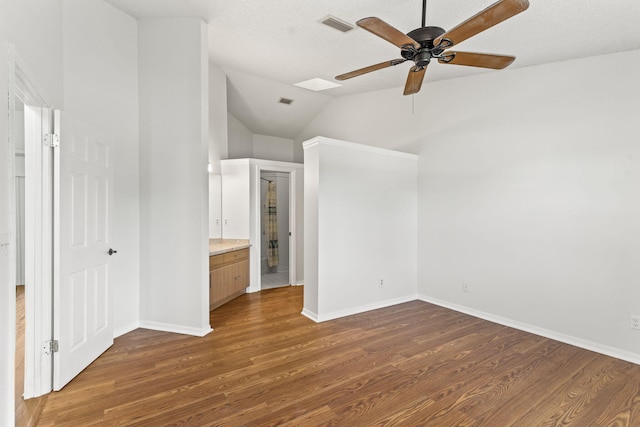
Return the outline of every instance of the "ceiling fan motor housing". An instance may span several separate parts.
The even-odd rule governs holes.
[[[421,49],[414,57],[413,59],[415,63],[418,67],[425,67],[430,63],[431,57],[431,52],[427,49]]]
[[[445,30],[439,27],[433,26],[425,26],[427,27],[418,28],[406,34],[419,43],[423,48],[432,49],[434,46],[433,41],[440,36],[445,33]]]
[[[416,51],[413,47],[408,49],[403,49],[401,54],[405,59],[414,61],[418,67],[425,67],[429,64],[432,57],[441,53],[440,49],[434,49],[434,45],[433,41],[440,36],[445,33],[445,30],[439,27],[431,26],[425,26],[427,27],[418,28],[406,34],[420,44],[421,48]]]

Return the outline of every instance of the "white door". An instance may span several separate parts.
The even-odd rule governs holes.
[[[24,111],[26,196],[25,205],[25,271],[26,275],[25,294],[25,348],[24,399],[40,396],[52,391],[52,357],[42,351],[43,343],[51,339],[52,321],[52,228],[53,224],[52,195],[52,150],[44,145],[43,136],[51,131],[52,112],[48,109],[24,104]]]
[[[54,118],[61,145],[55,152],[54,202],[55,206],[55,222],[58,229],[55,233],[54,256],[58,257],[54,274],[54,338],[58,343],[58,350],[54,355],[54,390],[59,390],[113,344],[113,337],[109,261],[113,192],[112,167],[112,148],[105,137],[81,122],[57,110]]]

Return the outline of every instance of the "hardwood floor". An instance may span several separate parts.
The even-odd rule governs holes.
[[[367,426],[390,425],[417,426],[640,426],[640,366],[635,365],[417,301],[319,324],[302,317],[302,287],[285,287],[242,296],[212,312],[213,333],[201,338],[139,329],[115,340],[115,345],[60,392],[49,395],[38,425],[221,426]]]

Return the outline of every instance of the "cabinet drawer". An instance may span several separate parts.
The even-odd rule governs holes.
[[[224,264],[229,263],[236,262],[241,260],[246,259],[249,257],[249,249],[247,248],[235,251],[222,254],[224,257]]]
[[[219,255],[210,256],[209,259],[209,270],[220,267],[225,264],[224,254]]]
[[[211,256],[209,258],[209,269],[217,268],[225,265],[240,261],[249,258],[249,248],[245,248],[247,249],[243,249],[225,253]]]

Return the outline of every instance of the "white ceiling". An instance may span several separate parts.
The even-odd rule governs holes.
[[[421,0],[151,0],[106,0],[111,4],[137,18],[156,17],[200,17],[209,23],[209,44],[210,60],[223,68],[229,79],[229,110],[254,133],[293,138],[308,121],[334,97],[381,89],[397,87],[401,97],[410,62],[341,82],[344,86],[317,93],[289,86],[295,83],[317,77],[332,81],[338,74],[399,57],[398,48],[359,28],[345,34],[319,23],[320,19],[330,14],[352,24],[364,17],[377,16],[405,33],[421,26]],[[517,59],[509,68],[514,68],[640,48],[640,0],[531,0],[528,10],[456,46],[456,50],[515,55]],[[427,0],[427,24],[449,29],[490,5],[495,0]],[[499,71],[432,63],[427,72],[425,83],[475,74]],[[287,107],[276,103],[280,97],[291,97],[295,103]],[[429,96],[422,92],[415,96]]]

